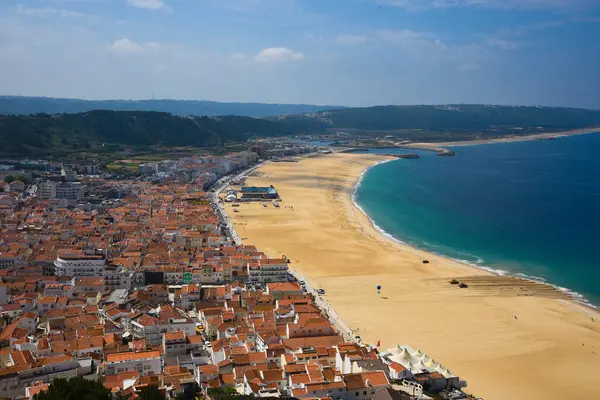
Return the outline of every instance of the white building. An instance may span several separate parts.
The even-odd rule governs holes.
[[[111,291],[119,289],[124,289],[129,290],[132,286],[133,272],[128,271],[124,267],[115,265],[107,265],[104,270],[104,283],[106,291]]]
[[[140,172],[144,174],[152,174],[157,172],[158,170],[158,164],[156,163],[145,163],[139,165]]]
[[[24,191],[26,186],[23,182],[16,180],[8,184],[5,185],[5,191],[10,192],[22,192]]]
[[[73,359],[71,355],[64,354],[37,359],[34,365],[28,368],[17,369],[13,372],[0,374],[0,392],[4,398],[14,398],[24,395],[26,387],[37,381],[44,382],[51,382],[55,379],[62,378],[67,379],[77,377],[81,368],[81,362]],[[8,366],[14,366],[16,362],[9,353],[8,359],[4,362]]]
[[[106,264],[106,257],[101,254],[96,254],[90,255],[83,253],[59,253],[55,262],[55,274],[58,276],[92,276],[103,277]]]
[[[41,199],[60,199],[67,200],[68,205],[75,205],[83,200],[84,198],[86,187],[79,182],[62,182],[46,181],[39,184],[37,194]]]
[[[288,280],[287,276],[288,274],[288,264],[286,259],[262,259],[258,262],[250,263],[247,268],[248,272],[249,282],[254,283],[283,282]]]
[[[146,314],[134,314],[133,318],[127,317],[122,318],[122,322],[124,330],[128,331],[136,338],[144,338],[148,345],[158,345],[162,344],[163,334],[170,332],[183,331],[186,337],[196,335],[196,325],[193,320],[178,313],[160,311],[156,317]]]
[[[44,181],[46,182],[42,182],[38,185],[37,194],[40,198],[45,199],[52,199],[56,198],[56,190],[57,182],[49,181]]]
[[[185,355],[187,348],[186,334],[182,331],[177,331],[173,332],[167,332],[163,334],[162,344],[165,357],[171,357]]]
[[[60,199],[64,199],[68,200],[69,204],[76,204],[79,202],[83,201],[86,187],[79,182],[62,182],[57,185],[56,190],[56,198]]]
[[[162,364],[161,356],[159,351],[147,351],[145,352],[128,352],[108,354],[105,361],[106,375],[113,375],[128,371],[138,371],[141,376],[152,375],[160,375],[162,371],[161,363]]]
[[[61,176],[68,182],[73,182],[77,180],[77,173],[74,169],[64,166],[61,169]]]
[[[23,253],[19,253],[21,252],[14,250],[12,251],[4,252],[0,252],[0,269],[10,269],[19,266],[23,264],[24,257]]]
[[[64,166],[81,174],[90,175],[95,175],[100,173],[100,168],[98,163],[91,161],[83,161],[65,165]],[[75,178],[77,177],[75,174]]]

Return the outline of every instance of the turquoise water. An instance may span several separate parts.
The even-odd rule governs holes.
[[[600,305],[600,264],[598,254],[600,242],[600,133],[550,140],[456,147],[457,157],[441,157],[429,152],[419,152],[421,159],[400,159],[378,165],[368,170],[356,190],[355,200],[379,228],[399,240],[424,249],[498,272],[540,279],[578,293],[596,305]],[[372,151],[390,153],[390,149]]]

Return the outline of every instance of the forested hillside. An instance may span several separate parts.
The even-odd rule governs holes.
[[[600,125],[600,110],[593,110],[570,108],[552,107],[515,106],[460,105],[426,106],[382,106],[363,108],[350,108],[305,114],[304,118],[325,123],[331,128],[344,129],[381,130],[418,129],[428,131],[451,131],[482,132],[505,129],[522,128],[522,130],[544,130],[551,131],[571,129]],[[297,122],[297,116],[289,116],[276,119]]]
[[[29,156],[77,150],[84,150],[104,144],[116,144],[134,146],[219,146],[226,142],[242,141],[255,136],[270,136],[303,133],[311,124],[317,130],[321,129],[320,124],[307,121],[302,124],[294,124],[286,122],[235,116],[225,116],[213,118],[203,117],[179,117],[167,113],[145,112],[92,111],[87,113],[50,115],[42,114],[27,116],[0,116],[0,155],[11,156]]]
[[[113,145],[140,146],[220,146],[225,143],[243,141],[249,138],[305,134],[323,134],[341,131],[372,135],[393,135],[403,140],[428,141],[467,140],[477,138],[495,138],[510,135],[520,135],[595,127],[600,127],[600,111],[568,108],[490,106],[483,105],[457,105],[453,106],[390,106],[342,109],[297,115],[257,118],[238,116],[200,117],[193,116],[183,117],[161,112],[133,111],[95,111],[73,114],[4,115],[0,117],[0,156],[26,157],[35,155],[58,154]]]

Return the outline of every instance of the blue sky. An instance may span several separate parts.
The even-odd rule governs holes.
[[[0,93],[95,99],[121,98],[128,99],[166,98],[228,101],[350,105],[472,103],[557,105],[600,108],[600,0],[19,0],[1,0],[0,5]]]

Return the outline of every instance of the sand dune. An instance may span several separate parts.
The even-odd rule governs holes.
[[[347,325],[369,343],[381,340],[384,349],[400,342],[421,349],[468,381],[470,392],[488,399],[509,399],[600,398],[600,354],[594,354],[594,346],[600,351],[600,314],[569,301],[568,294],[547,285],[515,278],[498,276],[397,243],[381,235],[352,203],[350,195],[362,171],[383,158],[373,155],[336,154],[305,159],[297,163],[270,163],[255,172],[248,182],[253,185],[275,185],[282,197],[281,208],[256,204],[241,204],[238,213],[230,212],[240,236],[274,256],[284,254],[292,260],[291,266],[305,275],[314,286],[326,289],[327,299]],[[448,282],[454,278],[470,286],[463,290]],[[381,296],[377,296],[376,285],[383,285]],[[430,264],[421,263],[426,258]]]

